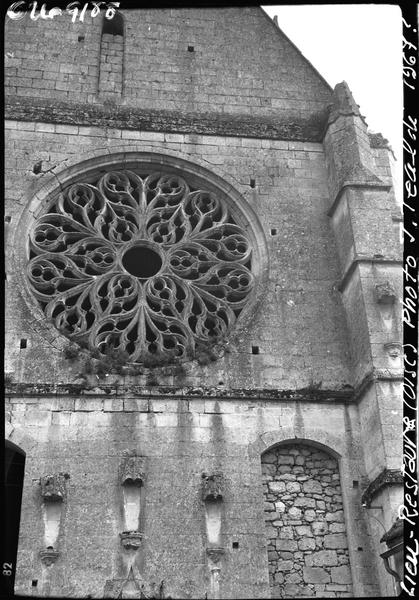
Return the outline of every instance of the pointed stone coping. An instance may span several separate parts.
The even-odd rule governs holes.
[[[164,582],[162,581],[158,583],[153,582],[149,582],[140,575],[135,576],[131,566],[127,577],[107,580],[105,585],[103,598],[117,598],[121,597],[121,594],[125,585],[132,582],[136,588],[138,593],[138,598],[148,598],[161,599],[165,597],[164,590]]]
[[[396,469],[385,469],[368,485],[363,494],[361,500],[363,507],[369,508],[374,497],[385,487],[396,485],[400,486],[403,485],[403,476],[400,470]]]
[[[330,107],[330,111],[327,125],[329,125],[341,116],[356,116],[361,118],[366,125],[365,117],[360,113],[359,106],[355,101],[348,85],[346,81],[343,81],[334,87],[334,102]]]

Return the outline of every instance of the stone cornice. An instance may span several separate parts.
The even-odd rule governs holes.
[[[359,402],[369,387],[378,381],[395,381],[402,382],[404,377],[404,371],[401,369],[380,369],[374,368],[365,376],[355,390],[354,397],[355,402]]]
[[[99,104],[90,105],[41,100],[36,98],[6,97],[5,102],[5,119],[24,121],[100,127],[150,131],[165,131],[173,133],[193,133],[198,134],[247,137],[302,141],[319,142],[323,140],[327,118],[327,109],[308,119],[292,117],[284,118],[261,117],[257,118],[244,115],[228,115],[204,113],[193,113],[186,115],[182,112],[147,110],[126,106],[108,108]],[[379,133],[370,133],[369,137],[371,148],[385,148],[392,150],[387,140]]]
[[[184,400],[188,401],[197,399],[255,401],[273,402],[278,401],[292,401],[329,404],[336,403],[350,404],[359,402],[369,386],[378,381],[403,381],[403,370],[387,369],[372,369],[354,389],[350,384],[339,390],[326,390],[311,388],[304,388],[296,390],[268,389],[257,388],[253,389],[240,388],[226,389],[217,387],[191,386],[145,386],[138,384],[99,384],[95,386],[83,386],[82,384],[10,383],[6,385],[5,396],[13,398],[59,397],[69,397],[84,398],[87,402],[91,399],[96,398],[113,399],[118,398],[122,400],[131,398],[144,399]]]
[[[80,104],[10,96],[5,98],[5,119],[19,121],[40,122],[114,129],[134,130],[209,135],[300,141],[322,142],[322,134],[327,117],[327,110],[321,111],[309,117],[302,117],[291,114],[282,116],[272,111],[272,117],[257,117],[250,115],[238,115],[215,113],[206,113],[143,109],[138,107],[120,106],[106,107],[100,104]]]
[[[338,287],[339,292],[343,292],[349,280],[355,269],[358,265],[362,263],[366,263],[398,265],[403,266],[403,260],[391,257],[367,256],[355,256],[346,270],[342,278],[337,287]]]
[[[222,400],[229,400],[300,401],[322,403],[331,403],[336,402],[351,403],[353,395],[353,390],[349,385],[347,389],[337,390],[325,390],[310,388],[295,390],[261,389],[247,389],[243,388],[235,389],[226,389],[215,387],[209,387],[197,386],[193,387],[169,386],[144,386],[133,384],[99,384],[94,387],[88,387],[78,384],[63,384],[11,383],[6,386],[6,396],[21,397],[85,397],[87,402],[90,397],[119,398],[161,398],[178,400],[183,399],[199,399],[204,398]]]
[[[345,191],[349,188],[355,188],[364,190],[373,189],[380,189],[388,192],[392,186],[380,180],[374,175],[372,174],[369,180],[367,177],[361,178],[356,177],[351,179],[347,179],[339,186],[339,190],[336,195],[330,207],[327,212],[328,217],[332,217]]]
[[[373,498],[377,494],[385,487],[392,485],[403,485],[403,476],[400,470],[394,469],[384,469],[368,486],[364,492],[361,499],[362,505],[369,509]]]

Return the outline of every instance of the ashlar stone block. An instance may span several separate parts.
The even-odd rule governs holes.
[[[333,549],[342,548],[347,548],[347,542],[346,535],[337,533],[335,534],[330,534],[325,536],[324,541],[324,547],[327,548],[335,548]]]
[[[319,584],[324,583],[329,583],[331,579],[329,574],[324,568],[316,567],[303,567],[303,578],[306,583],[315,583]]]
[[[306,555],[305,562],[307,566],[320,566],[324,567],[329,566],[334,566],[338,565],[338,559],[336,551],[332,550],[321,550],[317,552],[307,556]]]
[[[332,567],[331,572],[331,576],[332,582],[340,584],[351,584],[352,582],[351,574],[349,566],[344,565],[336,567]]]

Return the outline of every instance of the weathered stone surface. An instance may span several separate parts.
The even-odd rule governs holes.
[[[283,493],[285,490],[285,483],[280,481],[273,481],[268,483],[269,490],[276,494]]]
[[[313,508],[316,506],[316,502],[313,498],[305,497],[297,497],[294,502],[294,506],[307,508],[305,507]]]
[[[293,551],[297,550],[297,542],[293,540],[288,539],[278,538],[276,541],[276,548],[279,550],[289,551]]]
[[[351,574],[349,566],[339,566],[337,567],[332,567],[331,572],[331,578],[332,582],[340,584],[351,584]]]
[[[344,518],[343,511],[335,511],[337,512],[328,513],[326,516],[326,520],[330,522],[344,522]]]
[[[307,494],[321,494],[322,492],[322,487],[320,483],[318,481],[314,480],[310,480],[303,483],[303,491]]]
[[[288,511],[288,517],[291,519],[300,519],[302,514],[302,512],[298,507],[292,506]]]
[[[283,561],[279,560],[277,564],[277,567],[278,571],[291,571],[293,568],[293,561],[287,560],[289,561]]]
[[[278,455],[278,464],[281,465],[292,465],[294,464],[294,460],[293,456],[282,455]]]
[[[313,538],[304,538],[298,541],[298,548],[301,550],[314,550],[316,546],[315,542]]]
[[[324,534],[328,531],[329,527],[328,523],[323,521],[316,521],[311,524],[311,525],[314,535],[320,535]]]
[[[306,583],[326,583],[330,582],[330,575],[325,569],[318,567],[303,567],[303,578]]]
[[[327,548],[346,548],[347,546],[347,542],[346,535],[342,534],[330,534],[325,536],[324,541],[324,547]]]
[[[285,526],[285,527],[281,527],[280,532],[281,539],[282,538],[287,539],[293,539],[294,537],[293,527]]]
[[[296,584],[287,584],[285,585],[284,585],[281,591],[281,597],[286,597],[290,598],[297,597],[300,592],[301,588],[302,587]]]
[[[332,522],[329,525],[329,531],[332,533],[340,533],[345,532],[346,528],[344,523],[340,523]]]
[[[303,526],[297,526],[295,529],[298,537],[303,536],[313,537],[313,534],[310,527],[305,525]]]
[[[285,577],[285,581],[287,584],[296,583],[301,583],[303,580],[302,575],[299,573],[296,572],[292,573],[287,573]]]
[[[304,511],[304,518],[306,522],[313,522],[316,518],[317,515],[315,510],[309,509],[308,509]]]
[[[305,562],[307,566],[333,566],[338,564],[337,555],[335,551],[329,550],[322,550],[314,553],[305,557]]]
[[[286,484],[286,488],[288,492],[296,493],[300,492],[301,487],[299,483],[295,482],[290,482]]]

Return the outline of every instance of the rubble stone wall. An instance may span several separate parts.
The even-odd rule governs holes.
[[[269,578],[273,598],[286,598],[314,596],[329,597],[348,597],[352,595],[352,585],[338,465],[336,459],[312,446],[291,444],[279,446],[262,456],[262,471],[265,500],[265,517],[268,545]]]

